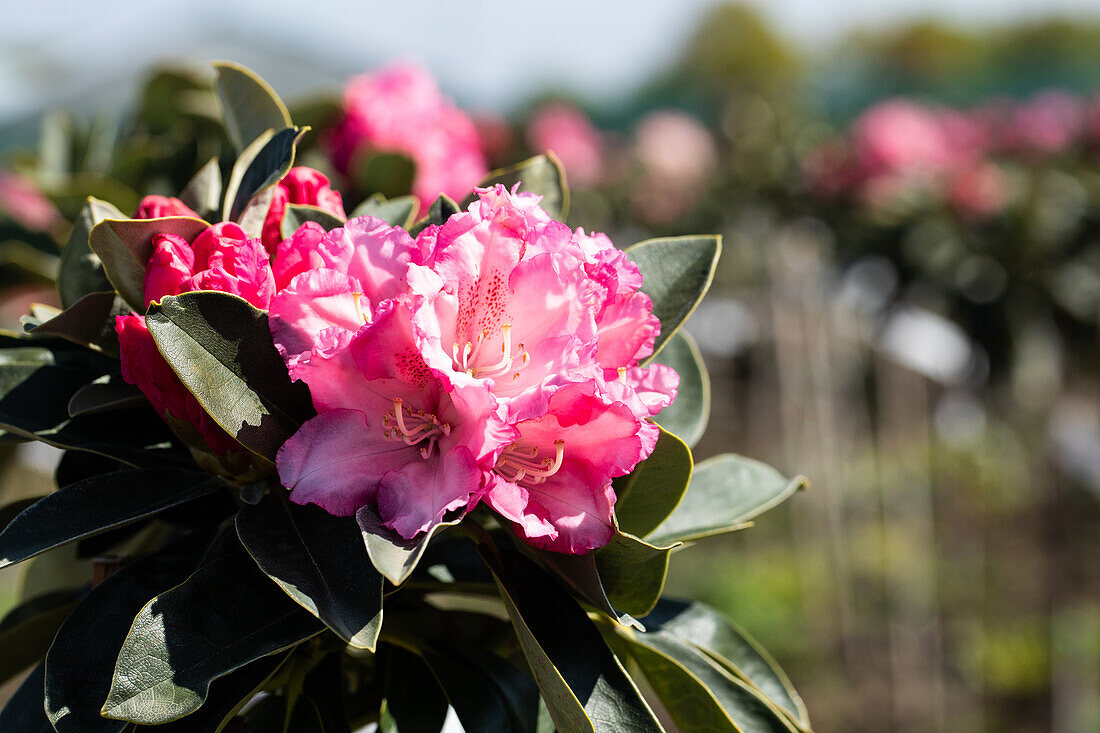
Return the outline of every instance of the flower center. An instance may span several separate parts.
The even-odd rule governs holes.
[[[565,441],[559,439],[554,442],[555,457],[538,459],[538,447],[533,447],[528,450],[521,449],[514,443],[504,450],[497,460],[494,471],[503,478],[513,483],[524,483],[528,485],[539,485],[558,472],[562,465]]]
[[[502,333],[501,352],[499,357],[494,357],[488,348],[483,348],[489,339],[489,330],[484,330],[478,335],[476,344],[468,341],[460,352],[458,342],[453,345],[452,355],[456,368],[467,373],[476,378],[488,377],[497,378],[512,372],[512,380],[518,379],[520,375],[519,371],[530,362],[530,356],[523,343],[518,344],[517,349],[513,352],[511,340],[511,324],[505,324],[501,326]]]
[[[440,436],[450,435],[451,427],[449,423],[441,423],[435,415],[419,410],[413,410],[404,406],[402,398],[393,398],[394,409],[389,411],[383,418],[384,436],[391,440],[400,440],[407,445],[411,446],[427,441],[420,449],[421,456],[426,459],[430,457]]]

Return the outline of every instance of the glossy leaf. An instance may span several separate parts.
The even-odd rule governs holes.
[[[0,711],[0,730],[22,733],[55,733],[43,708],[43,682],[45,671],[45,664],[39,664],[22,683]]]
[[[82,595],[79,590],[70,589],[46,593],[29,599],[10,611],[0,622],[0,648],[3,652],[0,656],[0,683],[5,682],[44,657],[59,627],[75,606]]]
[[[696,466],[690,485],[679,506],[661,525],[646,537],[647,542],[658,544],[693,540],[742,528],[750,520],[785,500],[807,484],[803,477],[788,479],[766,464],[734,454],[724,454],[709,459]]]
[[[95,225],[107,219],[126,219],[125,215],[109,202],[89,197],[74,224],[67,243],[61,255],[57,284],[62,306],[68,308],[89,293],[106,291],[112,289],[99,258],[89,247],[89,236]]]
[[[280,181],[293,165],[297,141],[306,130],[295,127],[287,127],[279,130],[270,130],[261,134],[241,152],[232,169],[226,191],[222,215],[224,220],[236,221],[253,197]]]
[[[139,388],[124,381],[121,375],[104,375],[76,391],[69,400],[68,412],[71,417],[142,406],[147,400]]]
[[[356,186],[361,192],[372,194],[377,193],[389,198],[401,196],[410,193],[416,174],[416,165],[410,157],[401,153],[376,152],[359,156],[353,161]]]
[[[156,234],[176,234],[190,242],[209,225],[204,220],[190,217],[167,217],[147,220],[128,219],[124,220],[107,219],[95,225],[89,237],[89,246],[102,262],[107,277],[114,288],[129,306],[140,313],[145,311],[144,292],[144,280],[148,261],[154,249],[153,239]]]
[[[182,381],[219,425],[247,448],[273,461],[277,450],[314,411],[304,383],[291,383],[284,362],[273,345],[265,312],[255,308],[241,298],[225,293],[204,291],[165,297],[161,302],[150,307],[146,322],[162,354]]]
[[[104,716],[153,726],[175,720],[198,710],[206,698],[211,682],[258,659],[296,645],[320,632],[323,627],[308,613],[292,602],[258,570],[247,553],[238,548],[206,563],[181,584],[149,601],[138,613],[118,655],[109,694],[101,710]]]
[[[46,657],[48,670],[45,681],[46,712],[58,733],[120,733],[126,727],[124,722],[100,717],[100,709],[110,690],[110,673],[136,614],[151,598],[183,581],[194,569],[206,542],[210,539],[209,534],[195,534],[123,567],[91,591],[61,626]]]
[[[668,341],[653,362],[667,365],[675,370],[680,377],[679,385],[675,401],[653,418],[655,422],[684,441],[688,447],[694,447],[703,436],[709,419],[711,396],[709,375],[701,354],[694,340],[686,330],[680,329]]]
[[[496,580],[524,654],[558,729],[572,731],[662,731],[659,723],[619,661],[606,646],[592,622],[572,598],[528,560],[509,552],[497,552],[483,544],[480,549]]]
[[[281,226],[281,234],[284,239],[290,238],[303,223],[310,221],[318,223],[327,231],[344,226],[344,219],[316,206],[290,204],[286,208]]]
[[[223,184],[218,157],[214,157],[203,166],[188,183],[180,194],[179,199],[201,217],[208,220],[218,216],[221,206]]]
[[[360,216],[373,216],[383,220],[392,226],[399,226],[407,229],[411,226],[419,206],[418,200],[413,196],[404,196],[388,199],[380,194],[374,194],[356,207],[351,213],[349,218],[354,218]]]
[[[167,468],[130,470],[96,476],[48,495],[26,509],[0,532],[0,568],[25,560],[54,547],[130,523],[214,491],[222,484],[219,480],[197,472]]]
[[[383,579],[375,569],[361,544],[361,533],[352,517],[333,517],[315,505],[298,506],[279,495],[269,495],[257,505],[242,507],[236,518],[237,531],[242,543],[262,570],[297,603],[317,617],[352,647],[374,651],[382,621],[382,599]]]
[[[549,571],[558,577],[581,598],[611,618],[622,624],[644,630],[641,624],[631,616],[614,608],[608,598],[601,579],[594,551],[578,555],[537,550],[536,554]]]
[[[643,541],[632,535],[618,532],[608,544],[595,551],[596,564],[603,587],[610,602],[615,608],[637,617],[644,617],[656,604],[662,591],[667,574],[669,558],[672,547],[656,547]]]
[[[653,453],[643,461],[627,476],[617,479],[614,484],[617,500],[614,508],[618,526],[625,532],[640,536],[646,535],[662,523],[676,508],[688,487],[693,468],[693,459],[690,451],[681,439],[662,427]]]
[[[569,193],[564,170],[559,160],[551,152],[525,160],[512,166],[492,171],[486,179],[480,183],[478,187],[488,187],[501,184],[510,191],[517,182],[521,184],[519,190],[537,194],[542,197],[540,205],[553,219],[564,221],[568,214],[569,204]],[[471,194],[462,204],[463,209],[475,200],[475,196]]]
[[[414,540],[407,540],[394,531],[383,526],[375,508],[368,505],[359,509],[356,515],[356,519],[371,562],[381,575],[395,585],[401,585],[416,568],[432,537],[447,527],[456,524],[460,518],[438,524],[429,531]]]
[[[225,126],[231,141],[238,151],[242,150],[268,130],[277,131],[291,126],[292,122],[286,106],[270,86],[253,71],[239,64],[224,61],[214,62],[218,98],[222,108]]]
[[[46,334],[60,337],[80,345],[110,354],[117,355],[119,351],[118,338],[115,329],[115,316],[131,311],[114,291],[89,293],[57,315],[33,328],[31,332],[35,334]]]
[[[787,677],[774,660],[745,632],[715,610],[699,603],[662,599],[655,610],[646,618],[651,629],[664,631],[690,642],[727,670],[750,685],[782,710],[799,727],[809,731],[808,715],[804,704]]]
[[[675,237],[646,240],[626,249],[626,255],[640,270],[643,280],[641,290],[653,300],[653,312],[660,320],[661,330],[654,345],[654,354],[659,353],[664,345],[691,314],[711,284],[721,249],[721,237],[716,235]]]

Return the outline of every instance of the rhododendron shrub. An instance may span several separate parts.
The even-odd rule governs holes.
[[[703,605],[661,598],[670,555],[686,542],[737,529],[802,486],[755,461],[727,454],[693,465],[691,447],[707,424],[706,371],[682,326],[708,287],[721,248],[717,236],[652,239],[620,250],[606,237],[560,223],[569,197],[555,159],[541,156],[497,172],[461,206],[441,195],[415,223],[411,201],[370,197],[346,220],[341,196],[319,172],[292,166],[302,134],[270,87],[244,67],[220,62],[214,82],[236,156],[224,185],[217,160],[203,166],[178,197],[145,197],[131,219],[108,202],[89,198],[71,234],[59,276],[67,308],[55,314],[39,306],[27,319],[29,334],[0,334],[0,425],[7,436],[41,440],[63,449],[55,493],[0,508],[0,570],[68,544],[93,562],[66,562],[63,548],[33,572],[65,589],[24,599],[0,623],[0,681],[32,666],[0,713],[0,731],[247,730],[441,730],[451,708],[468,731],[663,731],[670,728],[738,731],[746,721],[771,730],[810,730],[805,709],[782,673],[721,615]],[[418,144],[439,140],[406,115],[401,85],[368,103]]]

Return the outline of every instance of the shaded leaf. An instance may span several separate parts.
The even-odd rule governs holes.
[[[441,731],[448,711],[448,701],[440,687],[421,658],[399,647],[392,646],[387,649],[384,688],[384,697],[387,709],[400,733],[437,733]],[[466,727],[466,733],[474,733],[478,729]],[[483,703],[488,708],[489,700]],[[498,727],[494,730],[506,730]]]
[[[323,628],[312,616],[290,600],[257,569],[253,560],[239,547],[209,561],[179,585],[149,601],[137,615],[119,653],[109,693],[101,712],[106,717],[151,725],[168,723],[198,710],[206,698],[211,682],[256,660],[294,646],[320,632]]]
[[[95,225],[107,219],[126,219],[125,215],[110,203],[89,197],[74,224],[67,243],[61,255],[57,284],[62,306],[68,308],[89,293],[111,290],[112,286],[106,276],[99,258],[89,247],[89,236]]]
[[[653,312],[660,321],[661,329],[654,345],[654,354],[659,353],[664,345],[691,314],[711,284],[721,249],[721,237],[716,235],[649,239],[625,249],[626,256],[640,269],[643,280],[641,288],[653,301]]]
[[[656,547],[626,533],[617,532],[609,543],[595,551],[596,564],[603,587],[611,604],[616,608],[637,617],[642,617],[649,613],[658,601],[667,575],[669,557],[672,547]]]
[[[493,654],[453,642],[440,641],[421,651],[422,658],[443,691],[466,733],[492,733],[503,732],[526,733],[533,729],[537,713],[538,691],[531,678]]]
[[[419,206],[418,200],[413,196],[401,196],[389,199],[380,194],[374,194],[356,207],[351,213],[349,218],[354,218],[360,216],[373,216],[383,220],[393,226],[399,226],[407,229],[411,226]]]
[[[119,352],[118,338],[115,329],[115,316],[131,312],[124,302],[114,291],[89,293],[60,313],[32,329],[31,333],[58,336],[77,344],[115,355]]]
[[[704,434],[709,419],[711,396],[709,375],[701,354],[694,340],[686,330],[682,329],[673,334],[653,361],[673,368],[681,377],[675,401],[653,418],[655,422],[684,441],[688,447],[694,447]]]
[[[310,221],[318,223],[327,231],[344,226],[344,219],[316,206],[311,206],[295,204],[290,204],[286,208],[281,226],[281,236],[285,239],[290,238],[303,223]]]
[[[176,234],[190,242],[209,225],[205,220],[189,217],[167,217],[145,220],[129,219],[123,220],[107,219],[95,225],[89,237],[89,247],[101,260],[107,277],[114,288],[129,306],[139,313],[145,312],[144,291],[144,280],[148,261],[153,251],[153,237],[158,234]]]
[[[76,391],[69,400],[68,412],[71,417],[136,407],[143,405],[147,399],[137,387],[128,383],[118,374],[102,376]]]
[[[0,730],[22,733],[55,733],[43,708],[43,683],[45,672],[45,664],[39,664],[23,682],[0,712]]]
[[[358,156],[353,160],[355,185],[361,192],[371,194],[379,193],[390,199],[410,193],[416,174],[416,165],[410,157],[401,153],[375,152]]]
[[[203,166],[188,183],[180,194],[179,199],[201,217],[208,220],[219,215],[221,207],[221,198],[223,186],[218,157],[214,157]]]
[[[224,123],[231,141],[238,151],[244,150],[255,140],[268,130],[277,131],[291,126],[292,122],[286,106],[270,86],[257,74],[243,65],[225,61],[220,61],[213,64],[216,71],[216,89],[223,112]]]
[[[261,134],[241,152],[232,169],[227,186],[222,214],[224,220],[235,221],[239,218],[252,198],[282,179],[293,165],[296,143],[305,130],[297,127],[286,127],[285,129],[271,130]]]
[[[220,426],[247,448],[273,461],[277,450],[314,412],[305,383],[292,383],[283,360],[276,350],[269,331],[267,313],[255,308],[241,298],[225,293],[204,291],[166,297],[159,303],[151,306],[146,321],[162,355],[203,407]]]
[[[408,540],[402,537],[392,530],[383,526],[375,508],[368,505],[357,510],[356,517],[371,562],[381,575],[395,585],[402,584],[415,569],[433,536],[440,531],[459,522],[461,517],[437,525],[416,539]]]
[[[630,474],[615,481],[614,488],[617,496],[614,511],[618,526],[625,532],[640,536],[646,535],[662,523],[676,508],[688,487],[693,467],[693,459],[690,451],[680,438],[660,426],[659,438],[652,454],[637,465]]]
[[[383,580],[371,563],[362,542],[359,528],[352,517],[334,517],[315,505],[299,506],[288,501],[284,496],[271,494],[257,505],[241,507],[236,519],[237,531],[241,541],[261,569],[296,602],[318,618],[353,647],[374,651],[382,621],[382,596]]]
[[[5,682],[44,657],[59,627],[75,606],[82,594],[80,590],[68,589],[51,592],[33,597],[22,603],[7,614],[0,623],[0,649],[4,650],[0,657],[0,683]]]
[[[709,459],[696,466],[688,489],[679,506],[661,525],[646,537],[647,542],[658,544],[693,540],[742,528],[746,522],[782,502],[807,484],[803,476],[788,480],[767,464],[732,454],[724,454]]]
[[[25,560],[54,547],[130,523],[211,492],[222,485],[221,481],[201,473],[168,468],[128,470],[92,477],[48,495],[26,509],[0,532],[0,568]]]
[[[581,598],[619,623],[644,630],[641,624],[629,614],[621,613],[613,607],[605,592],[596,562],[596,556],[593,551],[582,554],[569,554],[537,550],[536,554],[549,571],[558,577]]]
[[[568,214],[569,204],[569,193],[564,170],[560,162],[552,152],[525,160],[512,166],[492,171],[486,179],[480,183],[478,187],[489,187],[500,184],[509,190],[517,183],[521,183],[520,190],[537,194],[542,197],[540,205],[553,219],[564,221]],[[462,202],[463,210],[477,198],[472,194]]]

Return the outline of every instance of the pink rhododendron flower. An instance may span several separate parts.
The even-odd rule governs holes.
[[[181,235],[161,234],[154,237],[154,250],[148,263],[144,287],[145,305],[167,296],[198,290],[214,290],[236,294],[259,308],[266,309],[275,293],[275,283],[267,253],[259,239],[250,239],[236,223],[226,222],[210,226],[189,243]],[[144,315],[130,314],[116,317],[115,329],[120,341],[123,379],[139,388],[162,417],[169,417],[192,425],[214,454],[219,455],[244,449],[208,416],[161,356],[146,325]],[[146,205],[147,197],[139,211],[169,210]]]
[[[1009,186],[1007,176],[995,163],[985,162],[977,165],[959,170],[952,178],[949,185],[949,200],[960,213],[977,218],[989,217],[1001,211],[1007,202]]]
[[[346,87],[343,101],[344,115],[328,141],[334,164],[345,175],[354,168],[355,158],[375,152],[399,153],[409,156],[415,164],[416,170],[412,193],[418,197],[424,210],[442,192],[460,201],[488,173],[476,127],[470,118],[442,95],[434,79],[416,65],[397,65],[374,74],[356,77]]]
[[[132,217],[136,219],[149,219],[182,216],[200,218],[198,214],[191,209],[178,198],[155,195],[151,195],[143,197]]]
[[[930,110],[904,99],[895,99],[878,104],[863,113],[853,126],[853,138],[856,157],[863,175],[869,177],[893,174],[920,175],[937,173],[949,166],[953,158],[951,145],[937,116]]]
[[[536,110],[528,124],[526,133],[529,145],[536,151],[542,153],[552,151],[560,160],[571,184],[583,186],[595,183],[600,177],[602,166],[601,137],[599,132],[585,113],[572,105],[560,102],[542,105]]]
[[[0,213],[5,214],[21,226],[33,231],[50,231],[62,221],[62,216],[54,204],[27,178],[10,172],[0,172]]]
[[[328,233],[308,224],[278,248],[274,276],[282,288],[271,302],[271,334],[293,377],[308,383],[318,413],[278,452],[278,470],[293,502],[314,502],[333,514],[346,515],[375,504],[383,524],[409,540],[430,529],[452,511],[463,511],[483,500],[507,519],[528,542],[554,551],[580,553],[607,543],[614,533],[612,478],[627,473],[653,450],[659,431],[647,418],[672,401],[678,378],[667,366],[637,367],[652,350],[659,327],[636,267],[603,236],[575,232],[548,217],[534,196],[497,188],[478,190],[479,199],[443,225],[427,227],[414,242],[405,231],[364,216]]]
[[[647,221],[658,223],[667,222],[687,212],[699,200],[699,191],[706,185],[707,179],[717,162],[717,148],[710,133],[698,119],[683,112],[666,110],[649,113],[640,123],[635,131],[633,154],[642,169],[642,175],[635,185],[632,195],[635,211]]]
[[[1042,154],[1056,154],[1075,144],[1084,131],[1085,119],[1085,109],[1082,100],[1063,92],[1049,91],[1036,96],[1012,110],[1005,131],[1005,143],[1008,148]]]
[[[269,253],[274,255],[278,245],[283,239],[281,229],[287,206],[291,204],[316,206],[342,219],[346,218],[340,193],[331,188],[329,179],[321,173],[311,168],[301,166],[290,169],[285,177],[272,188],[272,198],[268,212],[264,220],[261,238]]]

